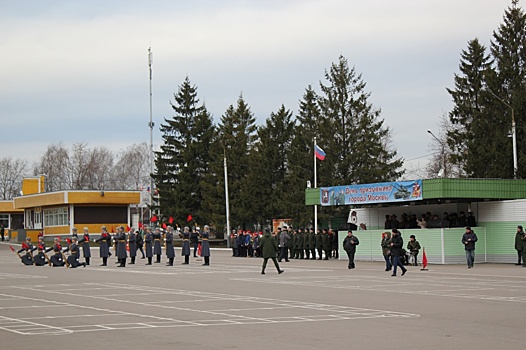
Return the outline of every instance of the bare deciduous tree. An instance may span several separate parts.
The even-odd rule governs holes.
[[[67,189],[69,188],[69,181],[67,173],[69,165],[69,157],[68,150],[60,143],[58,144],[53,144],[49,145],[45,153],[43,154],[34,170],[34,175],[41,174],[47,175],[46,182],[46,191],[55,191]]]
[[[23,177],[27,175],[27,161],[18,158],[14,159],[11,157],[5,157],[0,159],[0,198],[3,200],[9,200],[18,195],[21,188],[21,184]]]
[[[114,186],[119,189],[136,190],[142,187],[146,187],[150,185],[149,162],[149,146],[145,143],[135,144],[129,147],[121,153],[115,166],[114,177],[115,181]]]

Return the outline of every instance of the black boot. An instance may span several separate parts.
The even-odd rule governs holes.
[[[209,257],[207,256],[205,257],[204,258],[204,264],[201,265],[205,266],[208,266],[209,264]]]
[[[103,262],[100,266],[107,266],[107,258],[103,258],[105,257],[102,258]]]
[[[152,265],[152,257],[148,257],[148,263],[145,265]]]
[[[160,263],[161,261],[161,256],[159,254],[155,255],[157,256],[157,261],[156,259],[155,263]]]
[[[131,257],[131,260],[130,264],[135,264],[135,257]]]
[[[165,265],[168,266],[173,266],[173,264],[174,258],[169,258],[169,262]]]
[[[189,255],[185,255],[185,261],[181,264],[189,264]]]
[[[90,265],[90,257],[86,257],[85,260],[86,265]]]

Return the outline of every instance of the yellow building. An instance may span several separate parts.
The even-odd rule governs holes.
[[[24,209],[24,227],[27,232],[27,236],[35,240],[40,230],[46,235],[70,234],[73,227],[77,227],[80,235],[83,228],[87,227],[91,233],[100,233],[101,226],[106,226],[109,231],[118,226],[126,226],[131,224],[131,205],[140,204],[140,191],[75,191],[71,190],[46,193],[39,193],[17,197],[13,199],[15,209]]]
[[[6,229],[20,229],[24,228],[24,209],[15,209],[13,200],[2,200],[0,203],[0,224]]]

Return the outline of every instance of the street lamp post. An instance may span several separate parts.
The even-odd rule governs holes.
[[[433,134],[433,132],[429,129],[427,129],[427,132],[441,144],[442,150],[441,152],[442,156],[443,170],[442,177],[446,177],[446,161],[445,146],[443,142]]]
[[[516,132],[516,127],[514,115],[514,108],[507,102],[498,96],[490,89],[486,85],[486,90],[489,92],[502,103],[511,109],[512,121],[512,127],[511,132],[512,136],[513,154],[513,165],[514,169],[513,173],[514,175],[514,179],[517,179],[518,166],[517,157],[517,153]]]

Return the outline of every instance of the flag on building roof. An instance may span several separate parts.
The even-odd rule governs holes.
[[[315,145],[315,155],[319,160],[323,160],[325,159],[326,153],[317,145]]]

